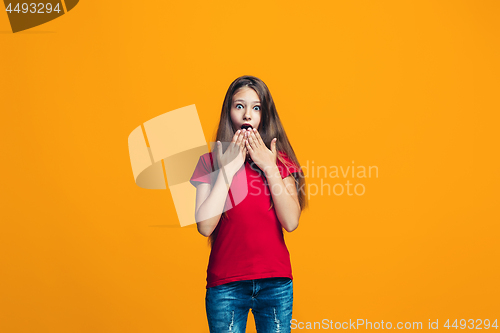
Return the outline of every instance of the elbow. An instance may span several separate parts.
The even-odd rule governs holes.
[[[298,218],[297,220],[290,224],[287,224],[286,227],[283,228],[289,233],[293,232],[294,230],[298,228],[299,223]]]
[[[296,217],[292,218],[288,223],[284,223],[283,228],[289,233],[293,232],[297,228],[299,224],[299,220],[301,215],[301,210],[299,209],[297,214]]]
[[[219,213],[219,215],[207,218],[205,213],[204,217],[199,215],[201,214],[197,214],[196,213],[195,218],[197,225],[197,229],[200,234],[206,237],[209,237],[213,232],[217,226],[221,216]]]
[[[199,221],[201,222],[197,222],[197,229],[199,233],[205,237],[209,237],[212,233],[214,229],[215,228],[210,227],[210,225],[207,225],[206,221]]]
[[[195,217],[195,219],[197,227],[198,232],[202,235],[206,237],[209,237],[209,234],[207,234],[206,228],[203,228],[203,224],[199,217],[198,212],[196,212]]]
[[[197,229],[199,233],[205,237],[209,237],[211,234],[211,232],[210,232],[204,228],[199,225],[201,224],[197,223]]]
[[[198,229],[198,232],[205,237],[208,237],[212,234],[210,233],[209,233],[200,229]]]

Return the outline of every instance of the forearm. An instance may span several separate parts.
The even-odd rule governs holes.
[[[267,180],[272,197],[276,213],[279,220],[285,230],[291,232],[297,228],[298,226],[301,210],[300,206],[287,189],[279,171],[277,166],[271,168],[267,168],[265,172]]]
[[[215,184],[206,200],[203,203],[196,212],[195,217],[197,224],[198,231],[203,235],[207,237],[211,235],[211,234],[216,227],[219,221],[223,211],[228,193],[228,187],[231,183],[234,176],[233,172],[226,171],[226,175],[228,184],[227,186],[223,173],[219,171]]]

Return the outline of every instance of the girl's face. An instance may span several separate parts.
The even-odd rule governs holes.
[[[261,117],[261,106],[259,98],[256,92],[252,88],[244,87],[240,89],[233,95],[230,113],[231,120],[233,125],[233,129],[235,132],[240,129],[251,127],[258,130],[259,128]]]

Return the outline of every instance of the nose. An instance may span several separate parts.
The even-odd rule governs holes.
[[[247,120],[251,120],[251,109],[249,108],[247,108],[245,109],[244,118],[242,119]]]

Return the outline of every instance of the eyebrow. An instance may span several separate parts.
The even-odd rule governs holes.
[[[241,99],[237,99],[239,100],[234,100],[234,102],[245,102],[245,100]],[[260,101],[254,101],[251,103],[260,103]]]

